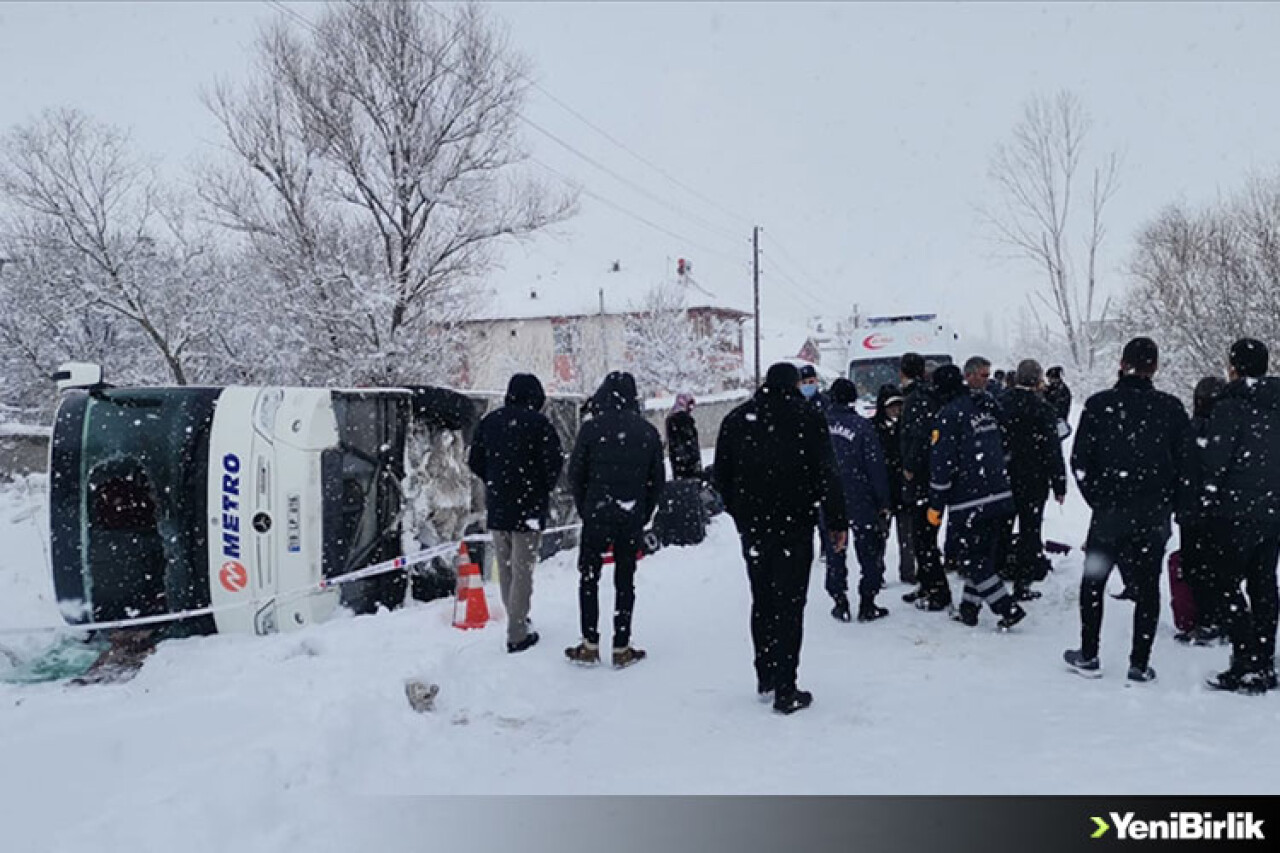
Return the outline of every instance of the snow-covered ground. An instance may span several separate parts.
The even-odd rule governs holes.
[[[1079,552],[1061,559],[1026,621],[1012,634],[997,634],[990,612],[975,630],[901,604],[891,546],[887,620],[869,625],[835,623],[814,570],[800,680],[816,696],[812,710],[782,718],[755,700],[748,627],[748,589],[732,523],[722,515],[701,547],[668,549],[641,562],[634,636],[651,658],[628,670],[573,668],[561,651],[578,638],[574,554],[562,554],[537,569],[533,617],[544,640],[527,654],[507,655],[501,622],[471,633],[452,629],[450,600],[269,637],[213,636],[164,643],[131,683],[80,689],[59,683],[0,686],[0,846],[7,850],[158,849],[332,849],[344,831],[341,803],[350,795],[421,793],[1280,793],[1280,697],[1249,698],[1208,692],[1202,678],[1226,664],[1227,649],[1183,648],[1172,641],[1167,602],[1152,662],[1161,675],[1155,684],[1131,687],[1124,681],[1132,607],[1108,599],[1102,656],[1107,677],[1089,682],[1064,671],[1059,654],[1078,643]],[[57,622],[43,548],[42,482],[34,479],[0,490],[0,629]],[[1074,494],[1065,508],[1047,509],[1046,535],[1074,545],[1082,539],[1087,514]],[[441,685],[435,713],[411,711],[402,690],[409,677]],[[0,642],[20,658],[37,653],[52,637],[7,635]],[[357,837],[376,841],[376,827]]]

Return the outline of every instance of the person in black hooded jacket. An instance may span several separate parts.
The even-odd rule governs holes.
[[[1230,668],[1209,681],[1211,687],[1257,694],[1276,689],[1277,563],[1280,559],[1280,379],[1267,376],[1269,353],[1263,342],[1245,337],[1230,347],[1230,381],[1210,415],[1205,445],[1200,452],[1203,477],[1198,499],[1206,515],[1213,520],[1214,536],[1225,573],[1222,615],[1229,629],[1233,648]],[[1240,592],[1243,582],[1248,598]]]
[[[699,436],[693,412],[697,402],[691,393],[679,393],[676,398],[675,403],[665,422],[668,453],[671,465],[673,479],[695,479],[702,477],[701,450]]]
[[[532,374],[514,374],[509,381],[503,406],[488,414],[477,427],[468,458],[469,469],[484,482],[488,529],[492,536],[500,574],[500,593],[508,616],[507,647],[509,652],[522,652],[538,642],[538,633],[527,630],[533,582],[541,531],[547,520],[549,501],[564,462],[560,439],[548,418],[541,411],[546,399],[540,380]]]
[[[592,399],[597,413],[581,426],[569,461],[568,481],[583,524],[578,563],[580,574],[579,595],[582,641],[566,650],[566,657],[579,664],[599,663],[598,590],[605,550],[612,545],[614,560],[615,607],[613,641],[613,666],[620,668],[642,660],[647,653],[631,646],[631,629],[634,600],[634,575],[644,527],[655,511],[665,480],[662,444],[657,430],[640,414],[635,381],[630,373],[616,372],[608,374]]]
[[[813,695],[797,688],[796,678],[803,631],[803,616],[813,557],[813,533],[820,506],[836,550],[844,550],[848,526],[844,498],[826,421],[817,409],[805,401],[798,389],[799,373],[793,365],[782,361],[769,368],[764,383],[751,400],[734,409],[723,419],[717,439],[713,472],[716,487],[740,534],[752,595],[751,624],[758,694],[765,699],[772,693],[774,710],[788,714],[809,706]]]
[[[1082,412],[1070,462],[1082,496],[1092,510],[1080,596],[1082,648],[1064,651],[1065,663],[1081,674],[1095,678],[1101,674],[1098,658],[1104,593],[1110,573],[1119,563],[1122,576],[1136,599],[1128,680],[1147,683],[1156,677],[1149,663],[1159,614],[1161,565],[1171,530],[1171,512],[1185,504],[1189,422],[1184,406],[1176,397],[1154,389],[1153,378],[1158,368],[1158,346],[1150,338],[1138,337],[1129,341],[1122,351],[1120,376],[1114,388],[1090,396]]]
[[[1178,515],[1181,543],[1181,576],[1188,588],[1195,606],[1196,621],[1192,630],[1174,635],[1176,641],[1210,646],[1224,635],[1219,612],[1222,595],[1220,576],[1225,576],[1226,567],[1221,566],[1217,554],[1217,538],[1214,534],[1215,521],[1206,513],[1198,500],[1192,499]],[[1193,392],[1193,408],[1190,433],[1193,444],[1189,451],[1188,482],[1193,495],[1198,495],[1203,482],[1200,455],[1200,445],[1207,446],[1210,415],[1227,384],[1220,376],[1206,376],[1198,382]]]
[[[900,372],[903,379],[904,408],[902,417],[901,438],[903,470],[903,493],[906,510],[911,516],[909,528],[911,532],[918,588],[902,596],[903,600],[923,610],[944,611],[951,607],[952,597],[943,566],[942,554],[938,545],[938,527],[929,523],[928,516],[931,434],[942,402],[931,381],[925,378],[926,361],[919,353],[907,353],[901,359]]]
[[[916,572],[911,530],[911,516],[903,497],[903,467],[901,437],[903,398],[897,385],[887,384],[879,388],[873,420],[884,454],[890,485],[890,513],[884,520],[882,535],[887,541],[892,523],[897,525],[899,563],[898,572],[900,581],[909,584],[916,583]]]

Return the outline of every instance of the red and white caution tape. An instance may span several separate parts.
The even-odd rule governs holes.
[[[474,534],[457,541],[437,545],[411,554],[398,557],[332,578],[323,579],[318,583],[272,595],[260,599],[149,616],[110,621],[17,628],[0,628],[0,635],[13,635],[68,631],[98,631],[140,627],[175,622],[250,607],[259,608],[266,604],[288,602],[350,583],[418,565],[454,553],[462,544],[493,541],[491,534]],[[572,531],[582,527],[580,523],[540,531],[544,534]]]

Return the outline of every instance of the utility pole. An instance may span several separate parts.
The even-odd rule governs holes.
[[[602,360],[600,378],[602,379],[608,371],[609,365],[608,345],[606,327],[605,302],[604,289],[602,286],[599,290],[599,319],[601,346],[601,354]]]
[[[756,225],[753,229],[753,287],[754,347],[754,365],[755,387],[759,389],[761,382],[760,327],[759,270],[759,236],[760,228]]]

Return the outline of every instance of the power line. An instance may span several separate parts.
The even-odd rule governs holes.
[[[584,194],[620,212],[665,235],[673,238],[686,245],[734,261],[739,260],[726,253],[698,243],[682,235],[672,231],[638,214],[598,193],[584,187],[576,187]],[[552,167],[530,155],[530,160],[568,184],[574,185],[574,181],[570,178]]]
[[[808,272],[799,261],[788,252],[783,244],[774,236],[770,235],[771,239],[781,255],[790,262],[795,269],[809,281],[816,285],[820,278]]]
[[[673,175],[668,171],[637,152],[588,118],[579,111],[555,95],[531,77],[516,68],[504,58],[499,57],[499,61],[523,78],[534,88],[579,121],[647,167],[677,186],[740,224],[750,226],[752,221],[727,208]],[[447,21],[449,16],[426,3],[422,3],[423,7]]]
[[[736,235],[652,192],[584,153],[522,114],[517,114],[518,119],[563,147],[584,161],[646,197],[672,210],[704,228],[728,239],[737,239]],[[707,248],[656,225],[600,195],[581,188],[583,192],[667,234],[704,250],[727,257],[725,253]],[[280,10],[303,25],[314,33],[318,32],[316,25],[278,0],[265,0],[268,4]],[[500,56],[498,60],[534,86],[538,85]],[[448,16],[423,2],[422,7],[449,23],[453,23]],[[442,67],[459,79],[465,79],[461,73],[450,64],[444,63]],[[409,42],[426,59],[425,49],[418,42]],[[362,6],[354,5],[358,14],[369,15]],[[543,167],[554,172],[548,165],[535,160]],[[556,172],[562,179],[569,180],[563,175]]]
[[[613,177],[618,181],[660,204],[666,206],[708,230],[735,240],[737,236],[703,218],[686,210],[627,178],[566,142],[525,116],[519,115],[519,120],[551,139],[581,159],[598,169]]]

